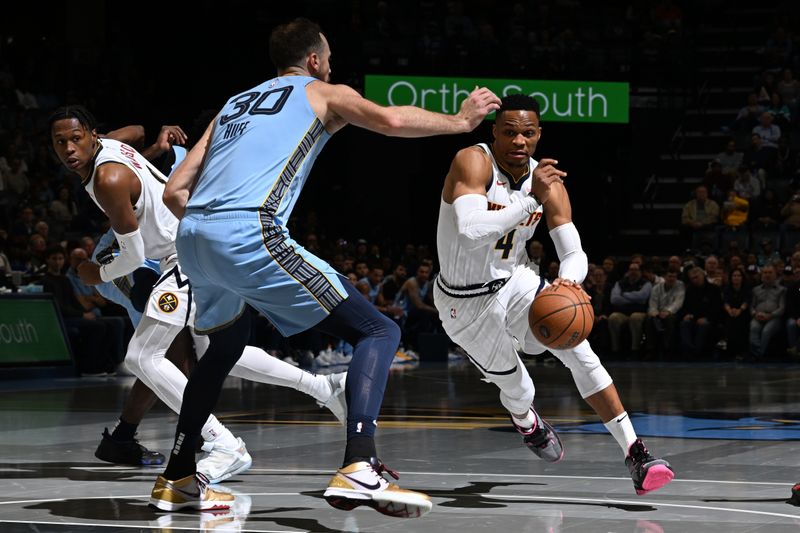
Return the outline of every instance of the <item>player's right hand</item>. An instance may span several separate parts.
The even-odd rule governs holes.
[[[568,174],[556,168],[557,160],[545,158],[540,161],[533,173],[533,180],[532,191],[536,198],[544,205],[550,195],[551,185],[556,182],[561,183],[563,178]]]
[[[499,109],[501,102],[495,93],[485,87],[480,88],[476,87],[462,103],[458,115],[461,118],[468,124],[468,131],[475,129],[484,119],[488,114]]]

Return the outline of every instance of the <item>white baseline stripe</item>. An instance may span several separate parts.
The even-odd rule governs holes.
[[[172,530],[199,531],[198,526],[185,526],[171,525],[167,526],[140,524],[140,525],[108,523],[76,522],[39,521],[31,520],[6,520],[0,519],[0,523],[36,524],[68,526],[93,527],[107,527],[137,529]],[[287,533],[297,531],[296,529],[288,530],[250,529],[237,529],[238,532],[253,533]]]
[[[113,495],[72,498],[58,498],[36,499],[26,500],[4,501],[0,501],[0,505],[19,504],[26,504],[63,501],[82,500],[94,500],[117,499],[142,499],[149,498],[150,494],[144,495],[121,495],[117,496]],[[249,496],[297,496],[301,494],[297,492],[281,492],[259,493],[245,493],[239,492],[238,494]],[[237,494],[233,493],[234,497]]]
[[[575,498],[536,496],[528,496],[514,495],[504,496],[498,495],[486,494],[482,496],[488,499],[511,499],[523,501],[551,501],[576,502],[586,502],[613,503],[631,505],[639,505],[648,504],[654,507],[669,507],[730,512],[762,515],[776,517],[795,519],[800,518],[800,515],[794,515],[779,513],[722,507],[681,504],[664,503],[659,501],[637,500],[623,500],[607,499],[585,498]]]

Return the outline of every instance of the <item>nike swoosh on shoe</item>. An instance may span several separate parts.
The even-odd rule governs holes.
[[[374,484],[370,484],[364,483],[345,474],[342,474],[344,477],[356,483],[369,490],[378,490],[381,486],[379,482]]]

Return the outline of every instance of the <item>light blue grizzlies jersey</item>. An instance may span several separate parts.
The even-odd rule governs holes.
[[[306,85],[317,80],[311,77],[287,76],[275,78],[229,99],[217,117],[204,167],[187,207],[212,212],[227,210],[260,210],[264,225],[285,226],[287,221],[317,156],[330,136],[310,106],[305,90]]]

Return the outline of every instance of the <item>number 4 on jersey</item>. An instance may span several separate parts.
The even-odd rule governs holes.
[[[503,237],[498,240],[495,247],[496,250],[500,250],[503,252],[501,258],[506,259],[508,258],[513,248],[514,244],[513,240],[516,229],[510,231]]]

